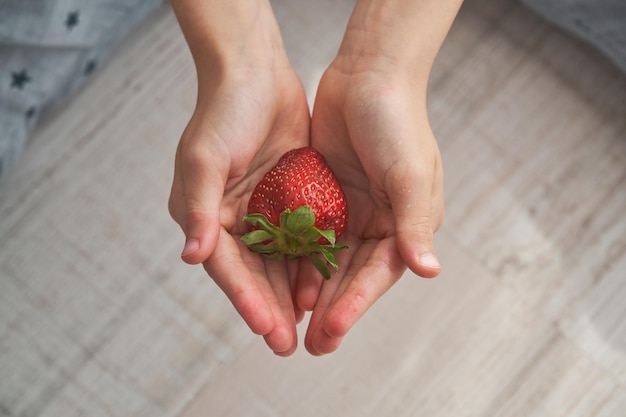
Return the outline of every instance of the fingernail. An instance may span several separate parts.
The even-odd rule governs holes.
[[[185,244],[184,248],[181,255],[183,257],[191,254],[198,250],[200,246],[200,243],[198,239],[197,239],[191,238],[193,239],[188,239]]]
[[[427,268],[432,269],[439,269],[440,265],[435,255],[430,253],[426,253],[426,254],[421,255],[419,261],[421,265]]]

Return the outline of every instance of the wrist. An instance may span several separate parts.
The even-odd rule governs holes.
[[[455,17],[462,0],[358,0],[348,24],[344,38],[337,57],[337,62],[346,72],[375,71],[388,72],[409,71],[412,77],[427,78],[436,56]]]
[[[240,0],[227,1],[219,0],[170,0],[197,67],[199,83],[205,78],[220,79],[225,74],[241,70],[271,70],[289,65],[278,25],[274,17],[269,1],[265,0],[256,1]]]

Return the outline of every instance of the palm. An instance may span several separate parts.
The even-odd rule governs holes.
[[[305,341],[308,350],[315,355],[335,350],[342,337],[374,301],[399,278],[405,267],[396,249],[395,225],[392,211],[381,184],[370,178],[373,173],[366,172],[360,153],[370,154],[367,144],[360,144],[360,148],[356,147],[344,111],[338,105],[345,102],[332,82],[322,79],[316,100],[312,123],[311,145],[322,152],[343,186],[350,210],[348,227],[341,239],[350,249],[338,253],[339,271],[324,283],[310,266],[303,264],[299,276],[297,300],[303,309],[314,309]],[[369,285],[366,280],[375,274],[376,286]]]
[[[364,266],[367,261],[373,268],[376,261],[387,261],[389,255],[395,255],[388,250],[395,248],[395,224],[392,210],[384,191],[376,192],[379,187],[375,180],[371,180],[354,150],[348,132],[336,129],[326,130],[328,126],[336,125],[336,113],[332,112],[327,119],[322,117],[313,119],[314,126],[312,140],[312,145],[325,154],[330,165],[337,176],[344,189],[350,210],[348,227],[345,234],[342,238],[349,246],[349,250],[343,256],[341,270],[337,275],[340,279],[351,280]],[[385,252],[385,259],[375,256],[381,250]]]
[[[331,68],[325,74],[318,89],[312,121],[312,145],[322,151],[344,188],[350,213],[347,231],[342,240],[351,248],[339,256],[340,271],[328,281],[322,282],[304,263],[299,275],[297,298],[300,307],[314,310],[305,341],[308,350],[315,354],[327,353],[335,350],[349,329],[375,301],[399,279],[409,262],[411,269],[424,276],[435,276],[439,271],[425,269],[418,263],[415,248],[428,248],[428,237],[440,224],[443,210],[440,195],[442,177],[438,152],[421,101],[403,84],[391,86],[383,79],[361,75],[350,77]],[[421,217],[415,218],[415,213],[421,213]],[[415,166],[422,171],[417,174]]]
[[[288,264],[266,261],[258,255],[250,253],[240,241],[240,236],[247,231],[242,219],[245,214],[249,197],[260,178],[276,162],[277,156],[295,147],[308,145],[310,119],[305,94],[297,76],[290,69],[280,74],[251,74],[255,79],[243,83],[238,78],[235,83],[224,82],[214,88],[207,101],[200,102],[180,141],[177,153],[175,175],[170,202],[171,215],[184,227],[197,223],[204,226],[206,254],[192,253],[191,263],[202,262],[205,268],[230,299],[237,310],[254,332],[264,335],[269,346],[277,353],[290,354],[295,348],[295,319],[290,279]]]

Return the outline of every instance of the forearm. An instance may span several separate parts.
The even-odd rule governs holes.
[[[199,81],[206,76],[219,76],[221,72],[244,67],[257,66],[269,67],[283,64],[286,57],[279,28],[268,0],[251,1],[247,0],[170,0],[172,6],[197,66]]]
[[[426,78],[438,52],[452,24],[463,0],[358,0],[349,22],[338,56],[343,61],[343,65],[353,66],[349,71],[370,70],[377,70],[376,66],[406,68],[421,74]]]

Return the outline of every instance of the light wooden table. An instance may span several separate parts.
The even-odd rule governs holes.
[[[617,417],[626,416],[626,79],[603,56],[542,21],[512,0],[467,0],[434,68],[429,98],[431,120],[441,146],[446,173],[447,221],[436,240],[444,271],[437,280],[423,280],[408,274],[364,316],[334,355],[313,359],[302,349],[288,359],[274,357],[260,338],[252,335],[202,268],[183,265],[179,259],[183,236],[166,212],[175,144],[195,104],[195,75],[189,54],[172,13],[164,9],[131,37],[68,106],[40,125],[21,163],[0,191],[0,417],[256,416]],[[312,99],[320,75],[334,55],[353,2],[332,0],[314,1],[274,1],[291,58]]]

